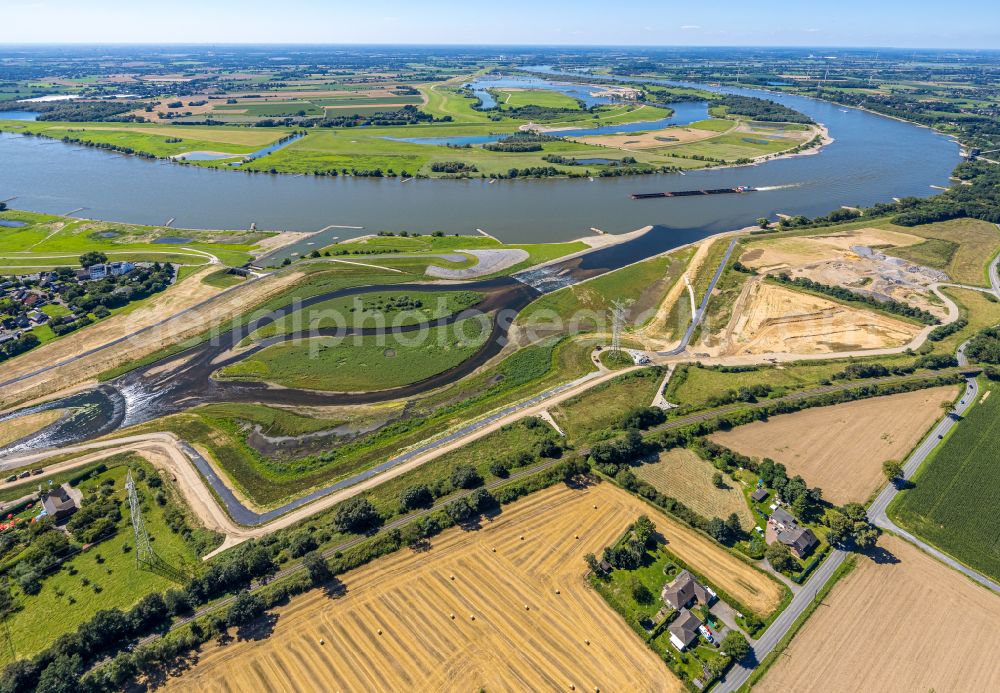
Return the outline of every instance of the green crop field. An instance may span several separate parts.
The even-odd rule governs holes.
[[[421,330],[408,334],[342,338],[313,338],[294,343],[283,343],[268,347],[245,360],[223,369],[222,377],[245,380],[260,380],[288,387],[347,392],[382,390],[417,382],[456,366],[471,356],[481,347],[490,332],[481,320],[469,317],[452,325]]]
[[[1000,396],[993,387],[985,391],[990,394],[984,402],[976,404],[948,438],[926,462],[913,479],[914,487],[903,492],[890,507],[890,514],[895,522],[937,546],[963,563],[996,579],[1000,579],[1000,515],[996,511],[1000,504],[1000,466],[996,463],[1000,450],[1000,439],[996,436],[1000,427]]]

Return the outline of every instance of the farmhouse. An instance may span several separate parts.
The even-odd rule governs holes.
[[[808,554],[819,542],[811,529],[799,527],[794,517],[782,508],[776,508],[772,513],[768,521],[769,531],[767,535],[769,539],[768,544],[776,540],[788,546],[797,557],[802,558]]]
[[[70,516],[77,510],[77,506],[64,487],[60,486],[43,495],[42,500],[43,507],[47,516],[57,522]]]
[[[702,623],[696,616],[686,609],[682,609],[678,617],[667,627],[670,634],[670,641],[672,645],[680,651],[683,651],[693,643],[697,641],[698,635],[698,630]]]
[[[802,558],[809,553],[812,549],[819,542],[811,530],[807,528],[794,527],[794,528],[783,530],[777,533],[777,538],[781,543],[786,544],[797,557]]]
[[[716,596],[714,592],[697,582],[687,570],[683,570],[675,579],[664,587],[661,595],[664,602],[669,606],[676,609],[687,607],[696,600],[705,605],[711,605]]]

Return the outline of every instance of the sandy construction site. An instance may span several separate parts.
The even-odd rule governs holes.
[[[922,329],[917,325],[766,282],[760,277],[748,279],[734,306],[729,324],[719,334],[710,336],[697,349],[714,355],[746,355],[776,353],[819,354],[902,346],[908,344]]]
[[[822,487],[824,497],[833,503],[864,502],[874,490],[885,484],[881,464],[886,460],[904,458],[943,413],[940,403],[953,400],[958,391],[957,386],[946,386],[850,402],[833,406],[813,408],[714,433],[710,437],[713,441],[746,455],[761,458],[768,457],[785,465],[790,475],[801,475],[808,485]]]
[[[740,262],[764,274],[785,271],[793,277],[805,277],[820,283],[845,287],[881,299],[891,299],[908,303],[943,318],[948,310],[929,290],[931,284],[950,280],[944,272],[920,266],[892,256],[892,247],[906,246],[924,242],[924,238],[887,229],[863,228],[825,236],[785,238],[755,242],[741,255]]]
[[[1000,660],[994,655],[1000,646],[1000,598],[907,543],[887,534],[878,543],[884,551],[877,562],[865,557],[858,557],[860,565],[834,589],[754,690],[769,693],[824,691],[877,691],[887,693],[981,691],[996,690],[1000,675]]]
[[[705,538],[680,527],[629,494],[607,483],[573,490],[562,485],[528,496],[476,531],[451,529],[435,539],[429,551],[403,550],[343,576],[347,594],[334,600],[318,589],[295,599],[279,611],[274,633],[268,638],[207,647],[191,670],[167,683],[171,689],[205,693],[211,691],[522,690],[683,691],[683,685],[585,581],[585,553],[598,553],[643,512],[650,515],[675,552],[736,597],[768,609],[776,608],[782,592],[774,581]]]

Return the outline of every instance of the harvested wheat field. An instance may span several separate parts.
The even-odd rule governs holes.
[[[747,282],[734,307],[731,320],[722,333],[706,341],[714,355],[741,355],[779,353],[800,354],[820,354],[903,346],[910,342],[921,330],[920,326],[869,311],[852,307],[756,279]]]
[[[885,460],[904,458],[943,413],[940,402],[953,400],[958,391],[958,386],[944,386],[805,410],[756,422],[727,431],[713,433],[709,439],[745,455],[762,458],[768,457],[785,465],[791,475],[801,475],[808,485],[822,487],[824,498],[839,505],[851,501],[863,502],[885,482],[881,466]]]
[[[633,468],[635,475],[662,493],[677,499],[702,516],[726,518],[734,511],[739,517],[743,528],[748,531],[755,525],[754,519],[740,488],[733,481],[725,488],[717,488],[711,479],[717,471],[714,466],[687,448],[675,448],[660,454],[658,461]]]
[[[205,693],[216,691],[379,691],[570,690],[683,691],[683,685],[586,582],[583,556],[609,544],[644,511],[671,541],[671,549],[740,598],[775,608],[781,593],[776,583],[700,535],[678,529],[639,500],[606,482],[582,490],[559,486],[532,495],[513,505],[476,532],[451,529],[435,539],[429,551],[404,550],[342,576],[346,595],[333,600],[318,589],[295,599],[279,613],[274,632],[268,639],[208,647],[193,668],[167,685],[175,689]]]
[[[1000,660],[994,655],[1000,647],[1000,598],[903,541],[885,534],[878,544],[887,553],[879,563],[859,556],[860,566],[839,583],[754,690],[769,693],[820,691],[876,691],[886,693],[981,691],[996,690],[1000,676]]]

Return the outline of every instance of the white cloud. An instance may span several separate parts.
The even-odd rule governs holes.
[[[817,28],[808,28],[803,30],[806,33],[819,33],[821,30]]]
[[[679,28],[682,30],[698,30],[702,28],[700,25],[683,25]]]

